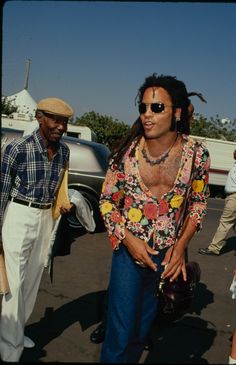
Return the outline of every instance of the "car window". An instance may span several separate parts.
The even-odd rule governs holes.
[[[78,166],[80,171],[102,172],[106,172],[108,165],[108,160],[110,153],[110,151],[105,145],[94,142],[75,138],[66,136],[62,137],[63,142],[67,143],[70,149],[71,158],[70,161],[70,168],[75,171]]]
[[[106,171],[108,167],[108,163],[110,154],[110,150],[105,146],[103,145],[95,144],[93,147],[97,154],[97,157],[104,171]]]

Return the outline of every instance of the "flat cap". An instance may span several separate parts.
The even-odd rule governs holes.
[[[70,118],[74,113],[73,108],[72,110],[71,106],[61,99],[57,98],[46,98],[39,101],[39,103],[37,105],[37,109],[40,110],[44,111],[51,114],[58,115]]]

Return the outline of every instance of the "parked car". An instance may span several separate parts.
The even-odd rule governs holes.
[[[90,141],[67,136],[63,136],[61,140],[68,145],[70,149],[70,159],[68,183],[68,188],[78,190],[85,198],[92,210],[96,226],[95,232],[100,232],[105,230],[104,224],[99,211],[99,199],[108,164],[108,160],[110,151],[105,145]],[[14,129],[2,127],[1,130],[1,153],[5,149],[6,145],[14,139],[23,136],[23,131]],[[83,228],[73,213],[73,215],[68,216],[67,220],[71,227],[78,229]]]

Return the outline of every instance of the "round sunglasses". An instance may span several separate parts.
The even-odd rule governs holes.
[[[160,102],[158,103],[145,103],[141,102],[139,105],[138,110],[139,108],[139,113],[142,114],[146,113],[147,109],[147,106],[150,105],[150,108],[152,112],[156,113],[160,113],[164,111],[165,109],[165,107],[173,107],[173,105],[165,105],[165,104]]]

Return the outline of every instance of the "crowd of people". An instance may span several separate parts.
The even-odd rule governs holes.
[[[158,304],[156,282],[163,278],[174,282],[180,274],[186,281],[186,251],[195,233],[202,229],[203,220],[206,215],[208,198],[210,194],[208,185],[210,161],[209,152],[204,142],[197,142],[189,136],[194,108],[189,97],[196,95],[205,101],[201,94],[187,91],[185,84],[174,76],[153,74],[146,77],[137,94],[138,116],[127,135],[115,146],[111,154],[107,171],[100,198],[100,209],[112,249],[112,260],[103,321],[90,337],[95,344],[103,341],[100,358],[101,363],[139,363],[143,350],[149,346],[147,339],[152,324],[156,316]],[[45,98],[37,104],[36,117],[39,126],[33,132],[11,142],[6,148],[2,156],[1,173],[1,237],[5,258],[6,270],[11,292],[3,296],[0,321],[0,356],[2,361],[13,362],[19,361],[25,347],[34,347],[34,342],[24,334],[25,326],[34,308],[43,271],[48,255],[50,238],[55,226],[52,210],[65,172],[68,167],[70,152],[68,147],[60,140],[66,130],[69,118],[73,116],[74,112],[71,106],[60,98]],[[225,206],[216,234],[211,245],[205,249],[200,249],[200,254],[219,254],[229,228],[235,227],[236,209],[236,170],[234,165],[227,178]],[[68,214],[77,208],[71,200],[68,205],[62,204],[60,208],[60,214]],[[178,222],[183,210],[186,191],[189,191],[184,219],[181,223],[181,230],[177,233]],[[229,357],[230,364],[236,363],[235,334],[232,339],[232,351]],[[14,231],[11,227],[14,220]]]

